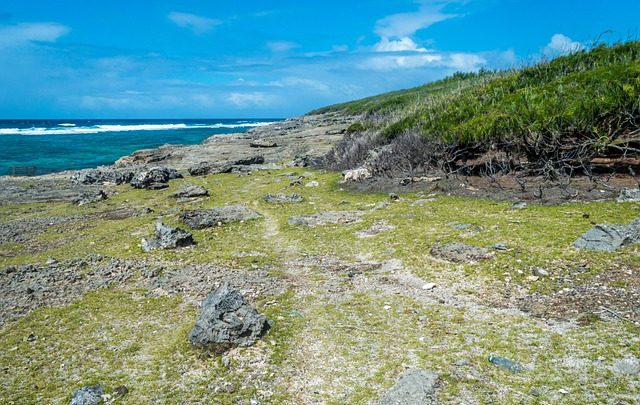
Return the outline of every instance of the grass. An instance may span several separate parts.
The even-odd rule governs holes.
[[[391,140],[408,133],[418,135],[427,142],[430,148],[437,146],[466,151],[469,158],[493,149],[504,150],[509,156],[526,157],[531,162],[552,159],[556,165],[567,159],[585,161],[595,155],[620,155],[625,150],[632,155],[638,154],[636,149],[625,149],[629,142],[639,142],[625,137],[637,130],[637,118],[640,114],[640,42],[636,41],[609,46],[602,45],[523,68],[505,71],[458,74],[446,79],[411,89],[394,92],[320,109],[314,112],[341,112],[345,114],[361,116],[361,122],[352,126]]]
[[[83,215],[85,219],[53,226],[23,244],[0,244],[0,250],[14,255],[0,257],[0,266],[45,262],[51,256],[61,262],[95,253],[111,257],[134,260],[145,257],[149,268],[206,264],[249,271],[263,269],[287,286],[284,294],[260,296],[254,305],[277,324],[255,347],[235,350],[228,369],[218,357],[208,357],[190,347],[185,338],[197,315],[192,293],[156,297],[131,280],[121,285],[90,292],[67,306],[40,308],[0,328],[0,403],[65,402],[75,387],[101,382],[109,393],[120,384],[130,388],[122,403],[179,402],[229,403],[257,398],[264,403],[368,403],[390,387],[406,367],[425,367],[442,375],[441,403],[454,403],[462,397],[482,403],[555,403],[569,401],[558,390],[569,389],[572,402],[595,403],[636,398],[640,393],[637,381],[611,373],[612,362],[629,354],[640,356],[639,328],[627,322],[612,322],[590,315],[582,325],[560,329],[516,311],[505,311],[483,304],[482,297],[500,292],[506,283],[529,293],[549,293],[584,282],[617,266],[640,269],[640,246],[630,246],[617,253],[579,252],[571,248],[572,241],[596,223],[627,223],[637,215],[640,204],[608,202],[576,203],[548,206],[531,204],[524,210],[511,210],[509,203],[441,195],[419,207],[411,203],[424,197],[413,193],[401,194],[400,202],[390,202],[386,194],[348,192],[340,188],[339,174],[296,169],[257,172],[248,177],[226,174],[172,181],[168,190],[148,191],[121,186],[111,199],[81,207],[64,204],[2,206],[10,221],[57,216]],[[212,207],[241,202],[264,215],[261,219],[193,232],[198,245],[184,250],[141,253],[139,239],[151,233],[157,216],[169,224],[182,226],[177,217],[182,210]],[[495,259],[475,264],[454,264],[435,259],[427,253],[433,244],[457,241],[484,247],[501,241],[514,249],[497,253]],[[365,269],[361,284],[354,284],[346,272],[363,261],[383,263],[397,259],[411,276],[453,291],[441,302],[428,291],[412,295],[405,286],[392,282],[402,270]],[[329,210],[363,211],[362,221],[351,225],[289,226],[288,217]],[[208,188],[212,197],[179,203],[169,195],[187,180]],[[503,355],[527,366],[526,372],[514,375],[486,362],[489,354]],[[270,204],[261,199],[266,193],[299,192],[306,200],[299,204]],[[397,228],[369,238],[358,238],[353,234],[383,220]],[[121,209],[141,213],[144,206],[154,209],[154,213],[109,220],[96,214]],[[287,189],[292,174],[306,176],[305,181],[318,180],[320,187]],[[544,267],[551,275],[531,282],[533,267]],[[578,264],[589,268],[567,284],[566,279]],[[450,222],[472,224],[477,233],[452,228]],[[613,282],[612,288],[633,288],[634,280]],[[453,366],[455,360],[469,359],[470,366]],[[534,388],[541,392],[540,398],[529,395]],[[381,202],[389,202],[385,208],[373,209]],[[33,343],[26,338],[31,334],[38,336]]]

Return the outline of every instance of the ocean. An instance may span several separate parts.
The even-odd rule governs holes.
[[[197,144],[212,135],[245,132],[251,128],[278,121],[278,119],[179,119],[173,120],[161,119],[142,120],[0,120],[0,175],[16,174],[23,175],[45,174],[66,170],[87,168],[111,164],[121,157],[137,150],[157,147],[166,144]]]

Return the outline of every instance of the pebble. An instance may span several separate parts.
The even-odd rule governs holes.
[[[423,291],[424,290],[431,290],[435,288],[436,286],[436,284],[434,283],[427,283],[422,286]]]

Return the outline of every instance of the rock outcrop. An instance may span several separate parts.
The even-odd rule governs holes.
[[[118,185],[130,182],[136,173],[134,169],[127,168],[125,169],[103,168],[99,168],[97,169],[88,169],[77,171],[71,175],[70,179],[73,184],[83,184],[87,185],[94,184],[114,184]]]
[[[612,252],[624,246],[637,243],[640,243],[640,217],[627,225],[615,224],[611,225],[605,224],[599,224],[582,235],[574,242],[573,247],[580,249]]]
[[[178,191],[172,194],[173,197],[178,198],[191,198],[207,196],[209,195],[208,191],[204,187],[196,185],[189,183],[185,183],[180,186]]]
[[[183,177],[178,171],[172,168],[162,167],[154,167],[147,170],[143,170],[139,172],[131,179],[130,183],[134,188],[143,189],[160,189],[167,188],[169,180],[181,178]]]
[[[435,244],[430,250],[430,254],[435,257],[445,260],[458,263],[471,263],[492,258],[493,254],[488,249],[468,245],[461,243],[451,243],[449,244]]]
[[[148,252],[157,249],[172,249],[189,246],[195,244],[192,234],[179,228],[173,228],[159,221],[155,224],[155,236],[149,239],[142,239],[141,246],[143,251]]]
[[[81,195],[73,200],[73,204],[80,206],[105,200],[108,198],[106,193],[102,190],[96,192],[86,193]]]
[[[301,195],[297,193],[286,194],[280,193],[282,194],[268,194],[264,196],[264,201],[271,203],[299,203],[304,201],[304,199]]]
[[[404,373],[393,387],[382,396],[376,405],[411,405],[415,404],[426,405],[438,405],[436,389],[438,385],[439,376],[431,371],[417,369],[413,369]]]
[[[95,405],[103,403],[103,395],[105,395],[104,389],[100,384],[92,386],[87,386],[77,389],[73,391],[71,400],[69,405]]]
[[[193,346],[219,352],[235,346],[251,346],[272,327],[273,322],[257,312],[245,299],[242,294],[225,283],[215,291],[209,294],[203,302],[198,319],[189,335],[189,340]]]
[[[261,218],[260,214],[242,205],[229,205],[210,209],[189,211],[182,214],[179,218],[192,229],[200,229],[218,226],[228,223],[251,220]]]

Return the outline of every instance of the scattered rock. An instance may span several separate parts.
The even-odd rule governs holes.
[[[426,291],[434,289],[436,286],[436,284],[434,283],[427,283],[422,286],[422,290],[426,290]]]
[[[371,178],[373,175],[368,168],[356,168],[358,169],[348,170],[343,173],[343,182],[354,181],[358,182],[359,181]]]
[[[172,249],[189,246],[195,244],[193,240],[192,234],[179,228],[173,228],[159,221],[155,226],[155,237],[148,239],[142,239],[141,245],[143,252],[149,252],[155,249]]]
[[[72,174],[70,179],[73,184],[102,184],[107,183],[119,185],[120,184],[129,183],[135,175],[135,170],[129,168],[125,169],[99,168],[101,169],[87,169],[78,171]]]
[[[278,146],[276,142],[264,139],[257,139],[251,142],[250,143],[250,147],[255,148],[273,148]]]
[[[370,228],[356,232],[357,233],[353,234],[359,238],[366,238],[375,236],[383,232],[395,230],[397,228],[393,225],[389,224],[384,220],[380,220],[375,222]]]
[[[100,404],[103,402],[104,388],[100,384],[92,386],[87,386],[77,389],[73,391],[71,400],[70,405],[91,405]]]
[[[240,159],[234,162],[233,165],[245,166],[250,165],[255,165],[262,164],[266,161],[265,160],[264,156],[254,156],[252,157]]]
[[[264,196],[264,201],[271,203],[299,203],[304,201],[304,199],[299,193],[284,194],[268,194]]]
[[[215,165],[208,162],[201,162],[197,164],[188,168],[187,170],[191,176],[202,176],[212,174],[228,173],[232,171],[233,166],[228,164],[224,165]]]
[[[219,352],[235,346],[251,346],[271,328],[274,323],[262,315],[258,314],[254,307],[247,303],[242,294],[225,283],[214,292],[210,293],[203,302],[199,317],[189,335],[190,343],[197,347],[210,349]]]
[[[178,191],[172,194],[173,197],[178,198],[192,198],[199,197],[208,196],[209,194],[207,190],[201,186],[196,185],[189,183],[182,183]]]
[[[629,188],[625,188],[623,189],[622,189],[618,198],[617,199],[618,202],[640,202],[640,188],[631,189]]]
[[[242,205],[229,205],[210,209],[190,211],[183,213],[179,218],[192,229],[201,229],[211,227],[220,226],[227,223],[251,220],[261,218],[260,214]]]
[[[144,170],[138,173],[132,178],[130,183],[134,188],[154,190],[159,189],[167,188],[169,179],[170,180],[184,177],[176,170],[171,168],[161,167],[154,167],[147,170]]]
[[[443,178],[440,177],[407,177],[409,178],[405,178],[400,181],[400,185],[405,186],[415,183],[431,183],[439,181]]]
[[[462,367],[467,366],[471,364],[469,360],[465,359],[460,359],[453,363],[454,365],[458,367]]]
[[[419,199],[413,202],[411,205],[417,207],[422,207],[426,205],[428,203],[433,202],[436,200],[433,198],[429,198],[427,199]]]
[[[489,248],[494,250],[503,251],[508,251],[512,249],[507,245],[503,243],[497,243],[495,244],[490,246]]]
[[[438,405],[436,389],[438,385],[438,375],[430,371],[417,369],[413,369],[404,373],[393,387],[383,395],[377,404],[380,405],[408,405],[412,404],[431,405]]]
[[[626,358],[618,360],[614,363],[613,367],[613,371],[618,374],[634,376],[640,374],[640,359],[632,356]]]
[[[467,263],[475,262],[492,258],[493,254],[487,250],[487,249],[468,245],[461,243],[452,243],[443,245],[439,244],[435,244],[430,250],[431,255],[438,258],[452,262]]]
[[[538,267],[534,267],[532,271],[533,275],[539,277],[547,277],[549,274],[550,273],[546,270],[542,268]]]
[[[511,205],[510,209],[513,210],[521,210],[526,208],[527,207],[527,203],[523,201],[518,201],[520,202],[515,202],[515,203]]]
[[[364,212],[356,211],[327,211],[309,215],[289,217],[288,223],[291,225],[300,225],[313,226],[329,224],[340,224],[344,225],[359,222]]]
[[[456,230],[466,230],[474,226],[471,224],[461,223],[454,221],[455,222],[450,222],[446,225],[449,227]]]
[[[585,233],[572,244],[575,248],[588,250],[605,251],[612,252],[621,247],[632,244],[640,243],[640,218],[635,220],[628,225],[614,224],[616,225],[599,224]]]
[[[319,182],[317,181],[311,181],[307,183],[306,182],[305,187],[307,187],[314,188],[319,186]]]
[[[512,372],[516,373],[524,371],[524,367],[521,365],[509,359],[499,356],[493,355],[489,355],[488,361],[500,367]]]
[[[117,398],[122,397],[127,394],[128,394],[129,390],[126,386],[119,386],[115,388],[114,392],[114,396]]]
[[[395,193],[389,193],[388,195],[390,200],[395,201],[399,201],[400,199],[400,197]]]
[[[73,202],[76,205],[80,206],[105,200],[108,198],[106,193],[102,189],[97,192],[93,193],[86,193],[74,199]]]
[[[50,257],[46,260],[45,264],[49,266],[52,266],[57,264],[58,263],[56,259],[51,257]]]

